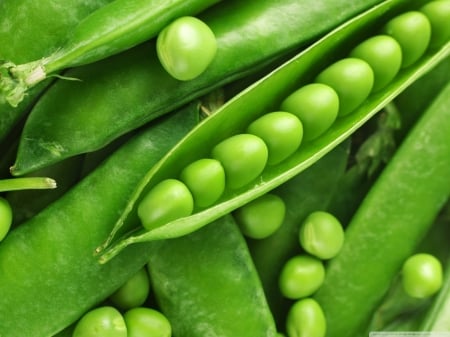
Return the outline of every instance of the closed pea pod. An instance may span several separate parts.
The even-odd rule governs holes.
[[[420,8],[420,11],[426,15],[430,22],[431,26],[431,31],[430,46],[432,48],[441,46],[450,39],[450,34],[450,1],[446,0],[438,0],[436,1],[432,1]]]
[[[305,299],[299,300],[293,304],[288,313],[286,321],[286,329],[288,337],[324,337],[326,333],[327,327],[325,316],[318,302],[310,297]]]

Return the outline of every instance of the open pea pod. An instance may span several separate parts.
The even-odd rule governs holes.
[[[338,118],[323,135],[309,142],[304,142],[294,154],[279,164],[266,166],[261,175],[251,183],[241,188],[226,191],[216,204],[206,209],[195,209],[192,215],[180,218],[146,232],[141,226],[123,236],[118,235],[120,228],[129,228],[130,222],[136,219],[137,207],[142,199],[151,188],[164,179],[178,177],[183,168],[195,160],[209,156],[213,146],[228,137],[244,132],[251,122],[266,113],[278,110],[282,100],[301,86],[310,83],[322,69],[339,59],[347,56],[349,50],[364,39],[380,31],[380,27],[396,14],[413,8],[405,1],[393,0],[386,1],[351,19],[237,95],[196,127],[174,147],[167,154],[158,164],[151,168],[136,190],[125,211],[121,216],[110,235],[102,245],[97,248],[96,253],[101,255],[100,262],[106,262],[130,244],[155,240],[179,237],[194,231],[280,185],[306,169],[343,141],[413,82],[450,54],[450,42],[437,49],[427,51],[415,64],[401,70],[391,82],[381,90],[371,94],[362,105],[351,113]]]

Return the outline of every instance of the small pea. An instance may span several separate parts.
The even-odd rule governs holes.
[[[344,58],[332,64],[322,71],[316,78],[316,82],[325,84],[333,88],[338,94],[340,105],[338,115],[343,116],[348,114],[357,108],[369,95],[373,87],[374,79],[373,71],[368,63],[360,59],[354,58]]]
[[[350,54],[351,57],[359,58],[367,62],[371,67],[374,72],[374,80],[373,91],[377,91],[384,87],[390,82],[391,82],[398,73],[401,67],[402,61],[402,51],[398,42],[393,38],[387,35],[377,35],[366,40],[361,43],[352,50]]]
[[[317,211],[310,214],[301,225],[299,233],[299,241],[304,250],[313,255],[321,259],[329,259],[334,257],[338,254],[342,247],[344,242],[344,231],[342,226],[338,219],[328,212],[321,211]]]
[[[286,321],[286,328],[288,337],[324,337],[326,333],[326,321],[325,316],[321,307],[317,301],[311,298],[307,298],[299,300],[293,304],[289,310]]]
[[[234,189],[242,187],[258,177],[263,171],[267,163],[268,155],[268,148],[262,139],[254,135],[248,134],[240,134],[230,137],[224,140],[215,146],[212,151],[213,158],[219,160],[224,168],[225,172],[226,184],[230,188]]]
[[[440,290],[443,282],[443,275],[441,263],[437,258],[430,254],[423,253],[419,253],[408,258],[403,265],[402,270],[402,282],[405,292],[410,296],[416,298],[426,298],[431,296]]]
[[[250,202],[238,209],[234,213],[235,217],[240,228],[245,236],[255,239],[263,239],[273,234],[282,224],[284,220],[286,209],[285,203],[278,195],[268,193]]]
[[[268,113],[257,119],[250,124],[247,130],[248,133],[253,134],[261,138],[266,144],[268,148],[268,164],[272,165],[280,163],[294,153],[299,147],[302,141],[303,133],[303,127],[301,122],[297,116],[291,113],[280,111]]]
[[[280,274],[279,281],[279,287],[281,292],[286,298],[293,299],[298,299],[310,296],[317,291],[324,281],[325,275],[325,269],[322,261],[312,256],[306,255],[299,255],[291,258],[285,263]]]
[[[295,114],[300,120],[303,126],[303,138],[305,141],[315,139],[326,131],[333,123],[337,117],[339,109],[339,97],[334,89],[327,85],[319,83],[313,83],[304,86],[295,91],[286,98],[281,104],[281,109]]]
[[[423,6],[420,11],[426,15],[430,22],[431,26],[431,30],[430,47],[438,47],[449,41],[450,37],[450,1],[446,0],[438,0],[436,1],[432,1]]]
[[[193,210],[194,201],[191,193],[184,183],[175,179],[167,179],[162,181],[152,188],[145,196],[139,204],[137,209],[138,215],[143,225],[148,231],[164,224],[182,217],[189,216]]]
[[[184,81],[194,79],[203,73],[214,59],[217,49],[217,42],[214,34],[207,24],[197,18],[189,16],[185,16],[177,19],[162,30],[157,38],[157,55],[162,65],[169,74],[176,79]]]
[[[149,294],[150,290],[150,282],[148,274],[146,268],[142,268],[128,280],[116,291],[109,298],[115,307],[125,310],[140,306],[145,302]]]
[[[13,220],[12,209],[9,202],[4,198],[0,196],[0,242],[4,239],[8,232],[11,226]]]
[[[388,21],[384,29],[385,34],[392,36],[400,44],[402,51],[402,68],[408,67],[418,61],[425,52],[429,44],[431,35],[431,25],[429,20],[423,13],[416,11],[410,11],[399,15]]]
[[[123,316],[118,310],[110,306],[103,306],[87,312],[77,323],[73,332],[72,337],[127,337],[127,330]]]
[[[124,315],[124,318],[128,332],[128,337],[170,337],[172,334],[172,330],[171,325],[167,318],[160,312],[151,308],[139,307],[128,310]]]
[[[223,193],[225,188],[225,172],[221,163],[217,160],[208,158],[204,158],[194,162],[185,167],[181,173],[180,178],[186,185],[192,193],[194,200],[194,204],[199,207],[205,207],[209,206],[218,200]]]

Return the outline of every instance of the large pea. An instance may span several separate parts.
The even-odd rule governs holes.
[[[281,109],[295,114],[301,120],[303,127],[303,140],[311,140],[316,138],[325,132],[333,123],[337,117],[339,109],[339,97],[334,89],[327,85],[319,83],[313,83],[304,86],[295,91],[286,98],[281,104]]]
[[[138,272],[129,279],[117,290],[109,297],[114,306],[119,308],[123,310],[127,310],[136,307],[141,306],[146,300],[149,294],[150,290],[150,282],[148,274],[146,268],[141,268]]]
[[[347,115],[358,107],[369,95],[373,87],[374,79],[373,71],[368,63],[360,59],[354,58],[344,58],[332,64],[322,71],[316,78],[316,82],[325,84],[333,88],[338,94],[340,106],[338,114],[341,116]]]
[[[374,81],[373,90],[376,91],[386,86],[390,82],[391,82],[400,70],[402,62],[402,51],[398,42],[393,38],[387,35],[377,35],[366,40],[361,43],[352,50],[350,54],[351,57],[359,58],[367,62],[371,67],[374,72]]]
[[[184,183],[175,179],[166,179],[156,185],[147,193],[138,206],[137,212],[143,226],[148,230],[153,229],[171,221],[190,215],[193,210],[194,201],[191,193]]]
[[[253,134],[261,138],[266,144],[268,148],[268,164],[272,165],[277,164],[284,160],[294,153],[299,147],[302,141],[303,133],[303,127],[301,122],[297,116],[291,113],[282,111],[278,111],[269,113],[268,113],[257,119],[250,124],[247,130],[248,133]]]
[[[218,200],[223,193],[225,188],[225,172],[221,163],[217,160],[208,158],[204,158],[194,162],[185,167],[181,173],[180,178],[186,185],[192,193],[194,200],[194,204],[198,207],[205,207],[209,206]]]
[[[384,28],[384,32],[388,35],[392,36],[400,44],[402,51],[402,68],[408,67],[418,61],[425,52],[429,44],[431,35],[431,24],[427,17],[422,13],[418,11],[411,11],[399,15],[388,21],[388,22]]]
[[[104,306],[92,310],[86,313],[77,323],[73,332],[72,337],[128,337],[126,325],[122,314],[115,308],[108,306]]]
[[[128,332],[128,337],[168,337],[172,336],[172,328],[170,323],[166,317],[160,312],[151,308],[139,307],[128,310],[124,315],[124,318]]]
[[[0,241],[2,241],[7,234],[11,226],[13,219],[12,213],[12,209],[8,201],[4,198],[0,197]]]
[[[262,139],[252,134],[240,134],[230,137],[224,140],[215,146],[212,151],[213,158],[220,161],[225,170],[226,184],[229,188],[234,189],[242,187],[257,178],[263,171],[267,163],[268,155],[268,148]]]
[[[431,30],[430,47],[438,47],[449,41],[450,37],[450,0],[435,0],[437,1],[432,1],[423,6],[420,11],[426,15],[430,22],[431,26]]]
[[[289,337],[324,337],[326,333],[326,321],[325,316],[321,307],[317,301],[311,298],[307,298],[299,300],[292,305],[287,315],[286,326],[287,333]]]

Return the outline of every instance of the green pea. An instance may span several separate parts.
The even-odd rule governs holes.
[[[338,219],[328,212],[321,211],[317,211],[312,213],[305,219],[300,228],[299,235],[300,244],[305,251],[321,259],[329,259],[334,257],[338,254],[342,247],[344,242],[344,231],[342,226]]]
[[[12,209],[9,203],[5,198],[1,197],[0,198],[0,242],[4,239],[8,232],[11,226],[13,220]]]
[[[239,134],[224,140],[215,146],[212,151],[213,158],[219,160],[224,167],[227,186],[233,189],[239,188],[245,186],[260,175],[266,166],[268,157],[268,150],[267,146],[262,139],[254,135],[248,134]]]
[[[359,58],[367,62],[371,67],[374,72],[374,80],[373,91],[376,91],[386,86],[390,82],[391,82],[400,70],[402,62],[402,51],[398,42],[393,38],[387,35],[379,35],[370,38],[362,42],[351,51],[350,56],[355,58]]]
[[[223,193],[225,188],[225,172],[223,167],[219,161],[214,159],[205,158],[196,161],[185,167],[180,175],[180,179],[184,182],[191,192],[193,196],[195,205],[199,207],[205,207],[209,206],[218,200]]]
[[[255,239],[260,239],[265,238],[273,234],[282,224],[285,217],[286,207],[284,201],[278,196],[274,194],[266,194],[250,202],[238,209],[234,213],[235,217],[240,228],[245,236]]]
[[[217,44],[215,36],[211,29],[202,21],[194,17],[186,16],[177,19],[161,31],[157,38],[157,55],[162,65],[169,74],[176,79],[184,81],[194,79],[204,72],[214,58],[217,50]]]
[[[402,51],[402,68],[408,67],[418,61],[425,52],[429,44],[431,35],[431,25],[427,17],[423,13],[416,11],[410,11],[397,16],[390,20],[389,21],[384,28],[384,32],[397,40],[401,47]]]
[[[443,276],[441,263],[437,258],[432,255],[424,253],[419,253],[408,258],[403,265],[402,270],[402,282],[405,292],[410,296],[416,298],[426,298],[431,296],[440,290],[443,282]]]
[[[184,183],[175,179],[167,179],[162,181],[152,188],[142,200],[138,206],[137,212],[142,224],[148,231],[164,224],[182,217],[189,216],[193,210],[194,201],[191,193]]]
[[[267,144],[269,156],[268,159],[268,164],[273,165],[279,163],[294,153],[299,147],[301,143],[303,135],[303,128],[302,123],[297,116],[291,113],[282,111],[268,113],[257,119],[250,124],[247,130],[248,133],[253,134],[261,138]]]
[[[308,298],[299,300],[292,305],[288,313],[286,323],[286,328],[288,337],[324,337],[326,333],[326,321],[325,316],[321,307],[317,301],[311,298]]]
[[[280,274],[279,281],[279,287],[282,295],[290,299],[298,299],[310,296],[317,291],[324,281],[325,275],[325,269],[322,261],[312,256],[306,255],[299,255],[291,258],[285,263]]]
[[[450,1],[446,0],[438,0],[436,1],[432,1],[422,7],[420,11],[426,15],[430,22],[431,26],[431,30],[430,47],[438,47],[442,45],[447,42],[450,38]]]
[[[88,312],[79,320],[74,329],[72,337],[127,337],[127,330],[123,316],[117,309],[109,306],[104,306],[92,310]]]
[[[170,337],[172,334],[172,330],[171,325],[167,318],[163,314],[156,310],[149,308],[139,307],[128,310],[124,315],[124,318],[128,332],[128,337]]]
[[[338,115],[343,116],[348,114],[357,108],[369,95],[373,87],[374,77],[373,71],[367,62],[356,58],[345,58],[332,64],[322,71],[316,78],[316,82],[328,85],[334,89],[338,95],[340,105]]]
[[[339,107],[339,98],[335,90],[329,86],[319,83],[313,83],[304,86],[289,95],[281,104],[281,109],[295,114],[302,121],[304,135],[303,140],[311,140],[316,138],[325,132],[333,123],[338,115]]]
[[[148,274],[146,268],[142,268],[126,282],[115,292],[110,296],[111,302],[117,307],[123,310],[127,310],[136,307],[141,306],[146,300],[149,294],[150,288],[150,282]]]

